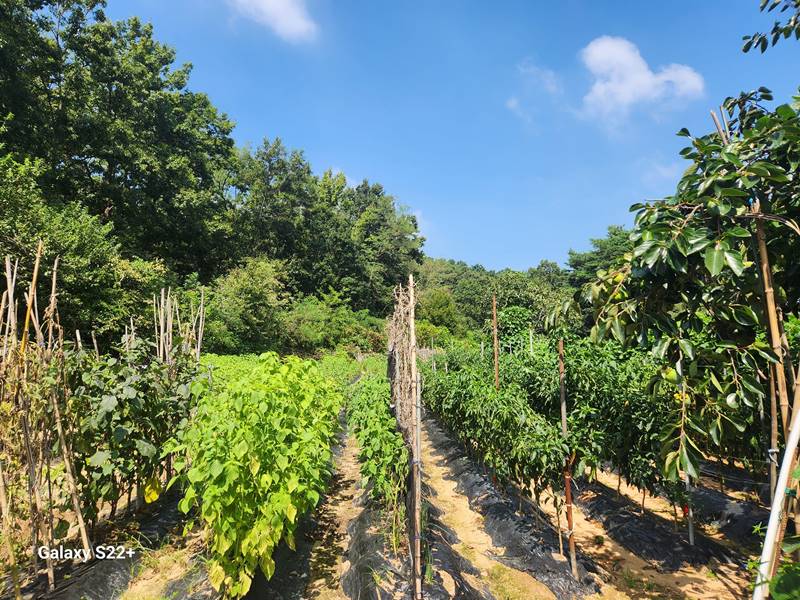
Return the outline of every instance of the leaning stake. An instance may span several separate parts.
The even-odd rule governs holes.
[[[576,550],[574,536],[574,526],[572,510],[571,468],[574,456],[571,452],[569,458],[565,459],[564,473],[566,509],[567,514],[568,540],[572,573],[575,579],[579,579],[576,558]],[[559,377],[560,389],[562,432],[565,439],[568,436],[565,379],[564,344],[563,339],[559,339],[558,349],[559,361]]]
[[[412,418],[414,426],[413,455],[413,473],[412,477],[414,501],[413,505],[414,513],[414,568],[415,600],[422,600],[421,535],[421,474],[420,463],[421,459],[420,430],[420,384],[416,361],[415,303],[415,292],[413,275],[409,275],[409,319],[410,369],[412,396]]]

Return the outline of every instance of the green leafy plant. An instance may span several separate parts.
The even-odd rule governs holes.
[[[294,549],[294,535],[299,516],[316,506],[330,472],[331,447],[338,429],[337,417],[343,400],[334,383],[324,377],[314,362],[291,357],[282,359],[272,352],[250,359],[215,359],[220,368],[212,371],[212,384],[199,380],[192,385],[192,393],[198,397],[197,412],[192,421],[170,446],[168,451],[185,453],[186,460],[176,464],[185,488],[179,508],[186,513],[196,509],[197,518],[210,536],[209,579],[215,589],[223,590],[227,597],[238,598],[247,594],[257,567],[270,579],[274,571],[273,551],[282,540]]]
[[[364,377],[353,385],[347,404],[347,415],[348,423],[353,430],[360,448],[359,457],[363,484],[370,484],[371,495],[381,501],[386,507],[390,515],[392,524],[392,540],[396,552],[398,546],[399,534],[403,527],[405,513],[403,500],[407,490],[407,481],[409,473],[409,453],[402,436],[397,430],[396,421],[389,408],[390,396],[389,384],[385,376],[380,377],[373,375]]]
[[[78,483],[85,517],[96,522],[101,502],[110,502],[113,516],[122,494],[134,488],[143,491],[147,500],[152,502],[161,490],[160,476],[164,467],[162,450],[177,428],[184,426],[193,405],[189,387],[197,374],[193,357],[182,351],[179,342],[169,362],[155,360],[149,343],[137,338],[121,345],[118,356],[99,356],[81,349],[73,349],[66,352],[65,369],[67,373],[66,408]]]

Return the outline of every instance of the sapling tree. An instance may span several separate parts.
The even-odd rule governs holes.
[[[691,161],[674,195],[653,203],[634,205],[635,226],[631,236],[635,246],[619,267],[599,272],[597,280],[583,289],[594,308],[593,338],[613,337],[625,344],[634,343],[651,349],[663,365],[652,386],[671,389],[675,401],[670,423],[663,433],[665,475],[676,480],[680,470],[698,478],[701,449],[709,440],[719,446],[727,436],[737,437],[746,431],[748,420],[763,410],[768,366],[774,363],[781,382],[780,397],[784,410],[788,412],[788,389],[784,373],[786,349],[780,342],[780,315],[797,311],[798,275],[796,260],[800,246],[800,231],[796,223],[800,210],[800,190],[795,173],[800,163],[800,98],[769,111],[763,103],[773,99],[769,90],[764,88],[725,100],[723,117],[714,133],[694,138],[685,128],[678,133],[692,141],[680,154]]]

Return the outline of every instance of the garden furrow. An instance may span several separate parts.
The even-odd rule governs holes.
[[[452,546],[461,559],[462,567],[466,564],[469,568],[463,568],[457,573],[443,569],[434,561],[435,574],[441,581],[452,597],[500,598],[509,600],[524,599],[531,600],[557,598],[555,594],[543,583],[524,570],[511,567],[500,558],[505,554],[505,549],[494,544],[490,533],[486,530],[483,516],[470,505],[471,499],[460,491],[458,479],[452,469],[452,454],[438,444],[442,439],[442,432],[429,420],[423,423],[421,439],[424,480],[429,493],[428,501],[442,523],[458,539]],[[461,578],[473,589],[466,591],[457,589],[457,582]]]

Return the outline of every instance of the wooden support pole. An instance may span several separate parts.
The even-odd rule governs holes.
[[[787,496],[785,491],[789,485],[796,460],[797,451],[800,440],[800,412],[796,412],[792,417],[793,423],[786,441],[786,446],[779,473],[775,497],[772,503],[766,532],[758,567],[757,579],[752,598],[756,600],[763,600],[769,594],[768,583],[777,564],[777,557],[787,516]]]
[[[496,298],[496,294],[493,294],[492,299],[492,319],[493,335],[494,357],[494,363],[495,385],[496,390],[499,390],[499,351],[498,330],[497,317]]]
[[[422,600],[422,591],[421,514],[421,470],[420,466],[421,458],[421,431],[420,422],[421,412],[420,383],[416,361],[417,354],[415,322],[415,290],[413,274],[409,274],[409,332],[410,354],[410,373],[412,396],[413,444],[412,455],[413,519],[414,585],[415,600]]]
[[[572,480],[571,469],[574,458],[574,454],[570,452],[570,456],[565,458],[564,469],[565,491],[568,533],[568,541],[572,573],[576,580],[579,578],[577,566],[573,516],[572,509]],[[565,372],[564,347],[563,339],[559,339],[558,349],[559,361],[559,376],[561,408],[562,434],[566,438],[568,434],[567,419]]]
[[[60,412],[59,404],[54,390],[51,394],[51,403],[63,461],[65,475],[78,525],[83,547],[88,556],[93,556],[84,519],[82,513],[78,491],[73,473],[71,457],[65,435]]]
[[[4,473],[2,459],[0,459],[0,516],[2,519],[2,529],[4,544],[8,558],[15,600],[21,600],[22,598],[20,586],[19,575],[11,539],[11,528],[12,518],[10,512],[10,508],[7,497]]]
[[[772,350],[778,358],[778,362],[775,366],[775,376],[783,429],[785,438],[788,438],[790,418],[788,392],[785,371],[783,346],[778,321],[777,311],[772,282],[771,268],[766,243],[766,239],[762,221],[756,217],[755,223],[762,283],[764,290],[764,298],[767,311],[768,329]],[[754,208],[754,213],[760,213],[760,208],[757,202]]]
[[[688,527],[689,545],[694,546],[695,544],[693,510],[691,499],[691,486],[688,473],[684,473],[684,479],[687,496],[687,506],[686,515]]]
[[[775,488],[777,477],[778,443],[778,424],[777,405],[775,383],[775,372],[774,365],[770,365],[770,379],[769,383],[770,399],[770,443],[767,454],[769,465],[770,501],[774,502]]]

